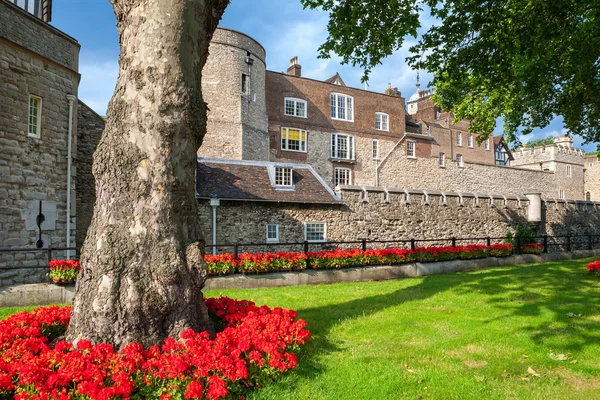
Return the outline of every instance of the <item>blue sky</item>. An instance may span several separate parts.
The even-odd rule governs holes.
[[[364,88],[360,81],[363,71],[349,66],[341,66],[339,58],[335,56],[327,60],[317,59],[317,50],[327,37],[328,13],[303,9],[299,0],[232,0],[219,25],[246,33],[262,44],[267,51],[267,68],[276,71],[286,71],[291,57],[298,56],[303,69],[303,76],[323,80],[339,72],[348,86]],[[119,47],[114,14],[108,0],[53,0],[53,25],[77,39],[81,43],[80,64],[81,82],[78,97],[103,116],[117,80]],[[369,90],[382,92],[389,82],[400,90],[406,99],[415,92],[416,74],[405,62],[408,47],[415,41],[409,37],[403,47],[373,70],[370,77]],[[562,120],[558,117],[547,127],[522,138],[523,143],[530,139],[563,134]],[[581,139],[575,137],[575,145],[589,151],[596,151],[595,144],[582,145]],[[427,73],[421,72],[422,87],[426,86],[431,77]],[[427,26],[431,24],[431,20],[424,17],[421,24]],[[503,127],[497,126],[496,132],[501,133]]]

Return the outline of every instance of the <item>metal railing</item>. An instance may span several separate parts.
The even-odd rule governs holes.
[[[207,254],[211,254],[215,248],[217,254],[229,253],[236,257],[242,252],[256,253],[284,251],[291,251],[307,253],[317,251],[333,250],[337,248],[358,248],[364,250],[396,247],[414,250],[419,247],[440,246],[449,246],[454,247],[471,244],[483,244],[488,246],[504,242],[505,237],[491,237],[471,237],[459,238],[455,237],[428,239],[409,239],[375,240],[363,239],[351,241],[301,242],[268,243],[264,242],[244,243],[240,242],[209,245],[205,246]],[[564,251],[600,249],[600,234],[595,235],[589,234],[587,235],[557,235],[553,236],[547,235],[533,237],[535,243],[543,245],[543,253]],[[513,254],[521,254],[523,245],[518,237],[513,242]]]
[[[55,248],[0,248],[0,254],[13,253],[27,253],[46,253],[46,262],[44,265],[32,266],[25,266],[13,265],[1,266],[0,270],[29,268],[30,269],[48,269],[48,262],[53,259],[53,253],[60,251],[75,251],[75,259],[78,259],[80,249],[76,247],[57,247]],[[20,260],[16,261],[9,261],[9,263],[17,264]]]

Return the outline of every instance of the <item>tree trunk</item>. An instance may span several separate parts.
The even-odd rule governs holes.
[[[209,42],[229,0],[111,0],[117,18],[120,46],[120,72],[114,95],[108,107],[106,127],[94,156],[93,170],[97,194],[93,219],[82,250],[82,270],[78,278],[67,339],[74,342],[84,339],[113,344],[118,350],[133,340],[147,346],[160,343],[167,337],[177,337],[185,329],[213,331],[201,291],[207,274],[203,256],[203,241],[200,236],[195,191],[196,155],[206,129],[206,107],[201,94],[201,71],[208,55]]]

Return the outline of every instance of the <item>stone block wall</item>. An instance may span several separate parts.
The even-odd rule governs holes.
[[[79,55],[80,46],[76,40],[19,7],[6,1],[0,1],[0,37],[1,37],[25,49],[74,71],[78,71]]]
[[[589,193],[591,201],[600,201],[600,162],[596,154],[594,154],[585,156],[584,171],[584,192]]]
[[[463,167],[459,166],[456,161],[447,158],[445,168],[440,168],[437,157],[413,159],[407,159],[404,146],[399,146],[380,168],[379,185],[390,187],[418,187],[425,190],[484,193],[501,193],[509,195],[522,195],[528,192],[541,192],[543,198],[558,198],[559,189],[565,189],[565,199],[578,200],[583,200],[583,170],[572,167],[572,177],[566,177],[566,171],[563,167],[556,172],[548,172],[509,167],[503,167],[465,162]]]
[[[93,215],[93,210],[96,197],[95,182],[92,173],[92,169],[93,155],[98,144],[102,133],[104,129],[104,119],[96,113],[84,103],[79,101],[77,114],[78,118],[77,141],[77,156],[75,164],[77,169],[76,180],[76,246],[81,248]]]
[[[326,222],[328,242],[343,241],[358,241],[353,245],[344,245],[358,247],[360,239],[379,240],[428,240],[432,239],[485,237],[502,238],[508,229],[514,229],[517,224],[527,224],[529,202],[526,197],[461,193],[449,193],[445,194],[415,190],[372,188],[363,189],[356,187],[341,189],[344,205],[299,204],[264,202],[245,202],[221,200],[221,205],[217,210],[217,244],[252,243],[266,243],[266,224],[279,224],[280,243],[304,242],[304,223],[309,222]],[[600,235],[600,203],[585,202],[543,201],[542,223],[534,228],[538,235]],[[211,245],[212,229],[212,210],[207,201],[201,200],[199,215],[207,245]],[[238,250],[252,252],[302,250],[302,245],[270,246],[241,246]],[[588,237],[572,238],[573,248],[586,248]],[[336,243],[310,244],[313,250],[335,248]],[[439,240],[428,245],[449,245],[449,241]],[[234,247],[220,247],[221,251],[232,252]],[[386,246],[407,247],[406,243],[390,244]],[[594,238],[594,247],[600,246],[600,238]]]
[[[209,56],[202,72],[202,88],[204,99],[208,107],[207,132],[203,143],[198,152],[199,156],[213,158],[268,160],[269,141],[267,131],[267,120],[265,90],[266,52],[260,44],[245,34],[219,27],[215,32],[209,48]],[[247,75],[248,90],[242,92],[242,75]],[[247,62],[248,58],[252,59],[252,65]]]
[[[44,247],[64,247],[66,243],[67,159],[69,115],[68,93],[77,96],[79,79],[77,64],[79,47],[75,41],[49,25],[7,2],[1,0],[0,5],[0,248],[21,248],[34,249],[39,236],[36,220],[40,202],[46,219],[42,226]],[[44,252],[31,252],[13,253],[1,252],[0,257],[0,285],[10,283],[33,282],[45,279],[47,256]],[[28,136],[28,111],[30,94],[42,97],[41,116],[41,135],[40,139]],[[73,133],[77,128],[77,104],[74,104]],[[73,184],[71,193],[73,212],[75,208]],[[43,268],[15,270],[16,267],[37,267]],[[73,149],[75,153],[77,142],[74,134]],[[57,257],[65,256],[64,252],[53,255]],[[76,227],[72,224],[72,237]]]

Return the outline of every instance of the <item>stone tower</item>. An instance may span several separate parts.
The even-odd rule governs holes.
[[[258,42],[243,33],[218,27],[210,44],[208,60],[202,72],[202,88],[204,99],[209,108],[208,115],[207,132],[198,155],[203,157],[254,160],[265,161],[269,159],[269,144],[268,127],[265,94],[266,51]]]

